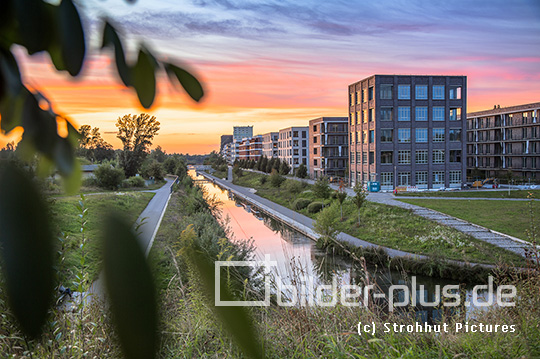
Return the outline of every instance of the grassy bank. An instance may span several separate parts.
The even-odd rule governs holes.
[[[495,191],[487,190],[467,190],[465,191],[458,191],[414,192],[401,192],[396,194],[397,197],[451,197],[474,198],[506,198],[527,199],[531,193],[535,198],[540,198],[540,190],[511,190],[510,193],[506,190],[499,190]]]
[[[412,204],[436,210],[473,223],[525,240],[529,239],[527,232],[531,224],[531,209],[533,212],[533,217],[537,220],[540,213],[540,201],[535,201],[531,203],[527,201],[515,201],[451,200],[429,199],[401,199],[401,201]]]
[[[155,193],[139,192],[130,192],[122,194],[113,193],[90,195],[86,196],[85,205],[88,211],[85,236],[88,240],[86,259],[86,267],[90,279],[96,279],[99,271],[99,260],[100,256],[98,242],[99,230],[102,226],[103,214],[113,211],[123,214],[127,220],[134,223]],[[65,258],[63,269],[60,274],[62,283],[66,286],[71,286],[70,282],[73,278],[73,273],[80,271],[81,252],[79,248],[81,244],[81,224],[78,211],[76,207],[80,200],[79,196],[70,196],[53,200],[52,209],[55,225],[59,233],[63,232],[67,237],[64,241],[64,249],[63,254]]]
[[[409,252],[431,256],[442,259],[451,259],[463,261],[494,264],[501,263],[524,265],[524,260],[520,256],[485,242],[481,241],[449,227],[441,225],[416,215],[409,210],[396,207],[368,202],[358,211],[352,201],[346,200],[343,205],[343,220],[336,225],[339,230],[366,241],[384,246]],[[334,201],[332,198],[326,199],[316,198],[313,192],[313,186],[304,183],[301,190],[293,189],[298,184],[293,180],[287,180],[279,187],[273,187],[268,180],[260,180],[266,175],[244,172],[243,176],[235,178],[234,183],[243,186],[257,189],[257,194],[293,210],[295,199],[304,198],[313,201],[320,201],[328,205]],[[317,213],[309,213],[307,209],[303,209],[298,212],[316,219]],[[360,224],[358,224],[358,214],[360,214]]]

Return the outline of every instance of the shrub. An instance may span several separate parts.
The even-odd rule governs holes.
[[[93,187],[98,186],[97,180],[96,177],[92,176],[84,178],[83,178],[82,182],[82,186],[87,187]]]
[[[260,178],[260,184],[263,185],[267,182],[267,177],[268,176],[264,175]]]
[[[128,187],[145,187],[145,183],[144,179],[140,176],[133,176],[125,180],[126,184],[127,182]]]
[[[274,169],[273,171],[272,169],[272,173],[270,176],[270,182],[273,187],[280,187],[283,182],[285,181],[285,178],[282,176]]]
[[[313,192],[316,197],[320,198],[325,199],[329,198],[331,191],[328,180],[325,176],[321,178],[317,179],[313,187]]]
[[[311,204],[312,201],[308,199],[302,198],[300,198],[293,202],[293,208],[296,210],[301,210],[307,207]]]
[[[299,194],[301,191],[302,193],[303,188],[302,184],[298,181],[294,180],[287,180],[285,183],[285,188],[292,194]]]
[[[96,178],[98,186],[103,188],[114,189],[118,188],[122,183],[125,177],[124,171],[120,168],[115,168],[108,164],[102,164],[93,172]]]
[[[286,161],[282,161],[279,168],[279,173],[282,175],[286,175],[290,173],[291,168],[287,162]]]
[[[302,179],[307,178],[308,175],[307,168],[304,164],[300,164],[296,171],[296,175],[297,177]]]
[[[321,202],[311,202],[307,207],[307,211],[310,213],[317,213],[321,211],[323,207],[323,203]]]

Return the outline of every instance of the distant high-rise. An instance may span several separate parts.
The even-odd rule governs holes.
[[[351,184],[380,181],[382,190],[389,190],[399,186],[414,186],[421,188],[461,187],[465,180],[466,160],[466,141],[465,143],[467,82],[466,76],[398,75],[374,75],[349,86],[349,141],[350,145],[349,170]]]
[[[233,135],[223,135],[221,136],[220,147],[220,152],[223,152],[224,146],[229,143],[232,143],[233,141]]]
[[[249,138],[253,137],[253,126],[234,126],[233,129],[233,139],[237,141],[240,141],[245,138]]]

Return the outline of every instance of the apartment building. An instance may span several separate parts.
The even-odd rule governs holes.
[[[309,174],[311,178],[329,177],[333,178],[337,177],[344,178],[348,175],[347,171],[348,159],[348,135],[349,133],[347,117],[321,117],[309,121]]]
[[[233,139],[239,141],[240,141],[245,138],[249,138],[253,137],[253,126],[234,126],[233,129]]]
[[[465,76],[405,75],[375,75],[349,85],[349,142],[350,146],[349,163],[350,184],[380,181],[382,190],[390,190],[399,186],[415,186],[420,189],[426,189],[446,187],[461,187],[465,181],[466,167],[466,116],[467,80]]]
[[[258,135],[250,138],[245,138],[240,142],[239,147],[239,160],[250,160],[257,161],[262,155],[262,135]]]
[[[540,110],[540,102],[503,108],[497,107],[487,110],[467,114],[467,175],[471,181],[478,178],[498,177],[499,178],[506,177],[509,171],[515,176],[536,181],[540,179],[540,123],[538,117]]]
[[[278,143],[279,133],[277,132],[268,132],[270,133],[263,134],[262,137],[262,154],[268,158],[278,157]]]
[[[308,126],[303,127],[291,127],[279,130],[278,137],[278,158],[287,162],[291,167],[293,171],[301,165],[299,164],[304,164],[309,169],[308,159],[309,157]]]

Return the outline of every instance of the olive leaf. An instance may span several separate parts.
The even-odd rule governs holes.
[[[164,63],[164,66],[171,81],[171,82],[175,82],[174,79],[178,80],[184,89],[192,99],[198,102],[204,96],[204,92],[201,84],[195,77],[185,70],[174,65],[169,63]]]

